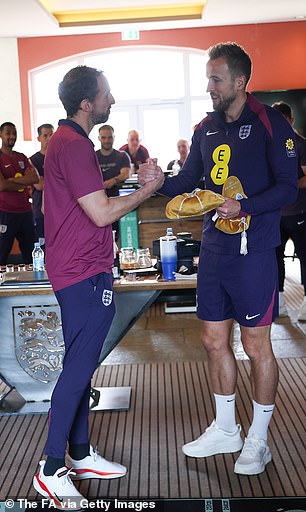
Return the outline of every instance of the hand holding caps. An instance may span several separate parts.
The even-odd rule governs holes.
[[[209,190],[203,190],[197,189],[192,192],[179,195],[175,197],[166,204],[166,214],[167,218],[174,219],[193,217],[205,214],[224,203],[224,199],[221,195]]]
[[[251,216],[241,216],[231,219],[223,219],[219,217],[218,218],[215,224],[216,228],[227,234],[234,234],[241,233],[247,230],[250,224]],[[234,176],[230,176],[226,181],[223,186],[222,192],[222,196],[231,198],[237,200],[247,197],[244,192],[242,185],[239,179]]]

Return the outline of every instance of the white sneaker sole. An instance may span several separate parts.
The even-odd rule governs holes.
[[[51,505],[50,504],[50,508],[55,508],[59,510],[71,510],[80,511],[85,509],[86,508],[86,503],[88,503],[86,499],[87,498],[79,498],[75,501],[73,501],[73,497],[69,498],[70,502],[70,506],[64,501],[61,505],[61,503],[57,504],[57,500],[56,497],[51,497],[47,491],[42,488],[36,476],[36,474],[33,478],[33,486],[38,493],[49,500]],[[84,502],[83,503],[83,507],[77,507],[77,503],[80,501]]]
[[[272,461],[272,457],[271,453],[269,449],[267,449],[265,455],[264,455],[262,464],[253,463],[248,465],[243,464],[239,464],[239,458],[236,462],[234,468],[234,472],[238,474],[249,475],[256,475],[261,473],[265,471],[265,468],[268,463]]]
[[[206,457],[219,454],[229,453],[233,453],[241,450],[243,446],[243,441],[240,437],[239,439],[233,440],[232,442],[228,442],[226,447],[220,443],[216,443],[214,446],[208,447],[204,449],[200,447],[196,447],[188,446],[189,443],[183,446],[182,449],[183,453],[188,456],[198,458],[202,457]]]

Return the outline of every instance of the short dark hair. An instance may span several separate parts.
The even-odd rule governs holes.
[[[104,73],[102,71],[86,66],[77,66],[69,71],[64,77],[58,88],[59,97],[66,111],[68,117],[75,115],[78,111],[82,100],[87,99],[92,102],[98,94],[99,90],[97,79]]]
[[[14,123],[10,122],[5,122],[1,124],[0,129],[0,134],[6,126],[14,127],[16,130],[16,127]]]
[[[252,64],[251,60],[249,56],[246,52],[243,47],[234,42],[222,42],[212,46],[208,49],[208,53],[210,60],[215,60],[219,58],[224,57],[227,62],[232,78],[236,78],[237,76],[244,75],[246,78],[246,85],[251,77],[252,68]]]
[[[106,124],[104,125],[103,125],[99,128],[99,132],[104,129],[106,129],[111,130],[114,134],[114,129],[111,125]]]
[[[47,123],[40,125],[37,129],[38,136],[40,136],[42,134],[42,130],[45,129],[50,129],[54,130],[54,129],[53,125],[49,123]]]
[[[280,101],[281,102],[276,102],[272,104],[272,107],[276,110],[280,111],[284,116],[286,119],[290,120],[293,118],[293,114],[292,109],[287,103]]]

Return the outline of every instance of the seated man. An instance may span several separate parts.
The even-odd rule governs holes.
[[[119,195],[120,184],[126,180],[129,176],[131,171],[131,160],[126,152],[117,150],[113,148],[114,138],[114,130],[112,126],[108,125],[102,125],[99,130],[99,139],[101,143],[101,147],[96,153],[102,173],[105,187],[108,197],[114,197]],[[119,230],[119,222],[117,221],[113,223],[113,228],[116,232],[116,239],[118,238]]]
[[[188,141],[185,139],[180,139],[177,143],[177,148],[179,155],[179,159],[175,159],[169,162],[168,167],[167,165],[167,170],[172,170],[173,166],[177,166],[176,173],[182,168],[185,161],[189,153],[189,149],[190,149]]]
[[[127,138],[128,143],[119,148],[121,151],[125,151],[129,156],[134,167],[135,172],[137,172],[139,165],[146,162],[149,157],[149,153],[147,149],[143,146],[140,143],[139,133],[135,130],[131,130],[128,134],[128,140]]]

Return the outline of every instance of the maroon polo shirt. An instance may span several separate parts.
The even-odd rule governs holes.
[[[112,226],[97,227],[89,218],[78,203],[78,199],[91,193],[104,189],[103,180],[92,142],[82,128],[76,123],[70,120],[60,120],[58,128],[50,140],[45,160],[44,204],[46,250],[46,267],[49,279],[55,291],[69,286],[93,276],[101,272],[111,273],[113,264]]]

